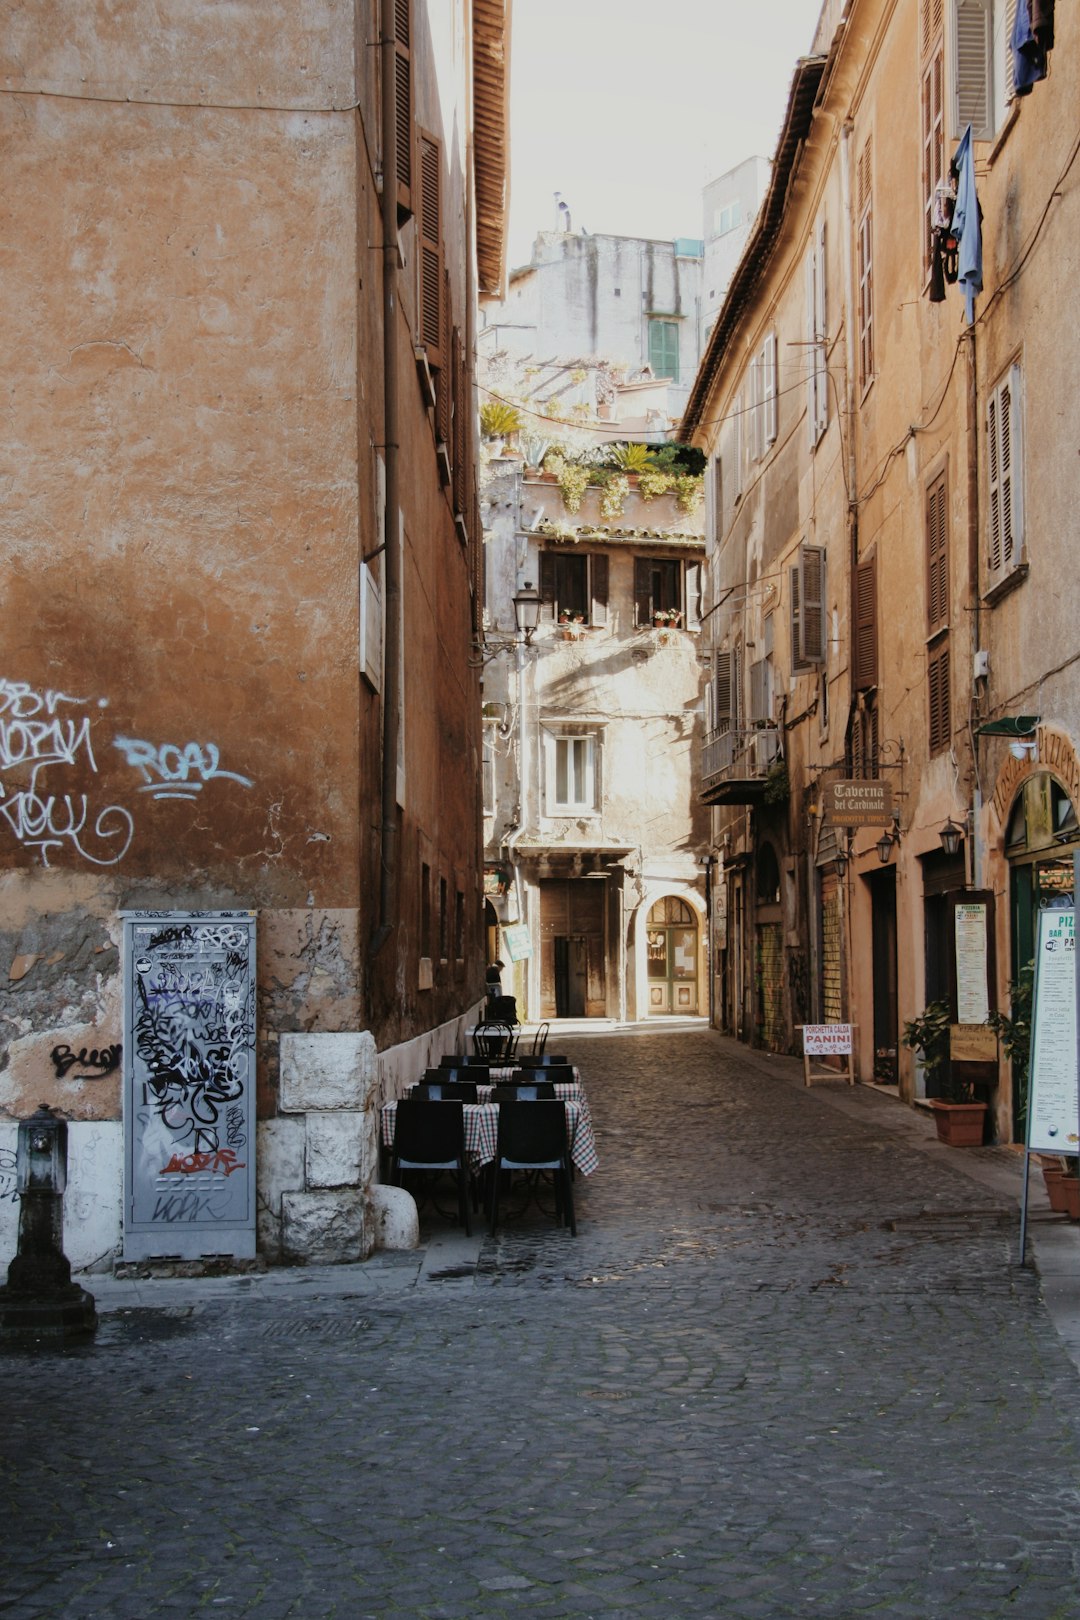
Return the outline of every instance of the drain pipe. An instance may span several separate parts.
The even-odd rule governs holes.
[[[381,0],[382,166],[383,423],[385,483],[384,534],[385,552],[384,601],[383,713],[379,901],[378,925],[371,938],[372,956],[380,952],[397,925],[396,893],[398,860],[397,783],[401,696],[401,519],[399,507],[399,381],[397,357],[398,322],[397,111],[394,90],[396,83],[396,0]]]

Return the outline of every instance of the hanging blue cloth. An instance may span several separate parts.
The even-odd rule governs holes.
[[[969,123],[952,160],[952,168],[957,176],[957,192],[952,221],[952,234],[958,239],[959,249],[958,283],[965,294],[967,320],[970,325],[974,320],[975,297],[983,289],[981,213],[976,191],[971,127]]]
[[[1046,78],[1047,68],[1045,50],[1032,24],[1029,0],[1016,0],[1015,18],[1010,40],[1012,55],[1015,93],[1019,96],[1030,94],[1034,84]]]

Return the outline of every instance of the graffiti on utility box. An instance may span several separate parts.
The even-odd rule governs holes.
[[[157,1255],[254,1254],[255,922],[253,913],[132,912],[124,915],[126,1195],[124,1253],[129,1259]]]

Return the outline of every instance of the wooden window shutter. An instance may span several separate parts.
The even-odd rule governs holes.
[[[1020,368],[1014,365],[1005,378],[991,394],[988,403],[988,468],[989,482],[988,549],[987,559],[991,583],[1013,569],[1019,562],[1023,530],[1020,473],[1019,401],[1020,397]]]
[[[874,372],[873,313],[872,173],[872,142],[868,137],[858,163],[858,268],[860,381],[865,386],[872,379]]]
[[[943,473],[928,490],[926,508],[927,560],[927,595],[928,629],[931,634],[947,626],[949,606],[947,503],[946,477]]]
[[[801,667],[801,629],[799,569],[797,565],[789,568],[790,602],[789,634],[792,671]]]
[[[429,364],[434,367],[442,365],[443,323],[443,273],[441,249],[441,143],[435,138],[421,131],[420,148],[419,318],[420,340],[426,350]]]
[[[557,611],[557,590],[556,555],[549,551],[542,551],[539,558],[540,572],[541,618],[546,621],[555,619]]]
[[[922,0],[920,36],[922,58],[926,57],[940,36],[943,20],[944,0]]]
[[[859,563],[855,572],[853,614],[854,629],[853,642],[853,684],[856,690],[865,690],[876,686],[878,679],[876,553]]]
[[[470,384],[465,365],[464,350],[460,332],[456,327],[452,329],[450,361],[453,377],[454,410],[453,425],[453,504],[456,513],[466,514],[469,510],[469,478],[468,443],[470,431]]]
[[[955,19],[956,74],[955,83],[955,134],[960,137],[967,125],[971,124],[973,139],[989,138],[992,133],[992,0],[956,0]]]
[[[688,628],[700,628],[701,620],[702,576],[702,564],[696,561],[686,563],[684,569],[684,605],[685,623]]]
[[[606,624],[608,619],[609,558],[606,554],[596,553],[589,556],[590,614],[590,622],[594,625]]]
[[[412,214],[413,120],[412,99],[411,46],[411,0],[395,0],[395,83],[394,87],[396,118],[396,179],[399,222]]]
[[[923,275],[929,275],[932,247],[932,205],[936,186],[945,179],[945,158],[943,109],[944,45],[939,33],[934,52],[924,71],[922,88],[923,197],[924,207],[923,254]]]
[[[934,755],[948,749],[951,739],[949,656],[948,638],[946,637],[928,651],[928,689],[929,753]]]
[[[766,338],[762,354],[763,368],[764,440],[764,448],[771,446],[778,436],[778,342],[776,332],[771,332]]]
[[[750,719],[752,724],[762,723],[769,719],[767,696],[767,669],[766,662],[763,658],[750,664]]]
[[[439,369],[435,377],[436,391],[435,421],[436,425],[436,442],[445,445],[449,456],[453,429],[454,394],[450,368],[444,364]],[[444,346],[450,306],[448,272],[444,278],[442,313]]]
[[[651,625],[652,611],[651,585],[652,579],[649,558],[635,557],[634,563],[635,622],[639,626]]]
[[[805,545],[800,548],[799,561],[800,660],[803,665],[821,664],[825,656],[825,548]]]
[[[714,729],[720,733],[731,729],[733,713],[733,660],[731,651],[717,651],[714,655],[713,708]]]

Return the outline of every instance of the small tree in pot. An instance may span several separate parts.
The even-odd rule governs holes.
[[[948,1002],[941,1000],[928,1003],[920,1016],[905,1022],[903,1041],[906,1046],[922,1054],[928,1099],[933,1109],[939,1139],[955,1146],[974,1146],[982,1144],[986,1104],[975,1100],[973,1086],[950,1062],[950,1016]]]

